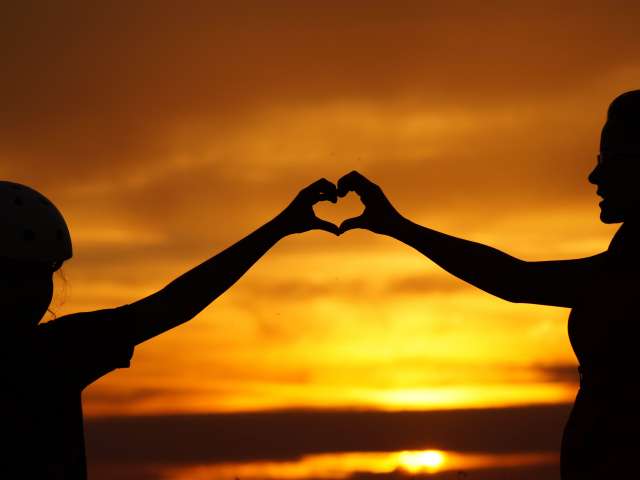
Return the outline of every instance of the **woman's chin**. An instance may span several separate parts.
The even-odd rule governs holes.
[[[600,215],[600,219],[603,223],[607,224],[611,224],[620,223],[624,221],[624,216],[622,212],[616,209],[611,208],[605,205],[601,201],[600,208],[601,208]]]

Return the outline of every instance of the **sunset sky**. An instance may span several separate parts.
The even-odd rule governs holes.
[[[528,260],[574,258],[604,251],[616,227],[600,224],[595,187],[585,180],[595,162],[600,132],[609,102],[622,91],[640,88],[640,2],[589,2],[270,1],[186,2],[156,0],[128,2],[11,2],[0,9],[0,50],[3,66],[0,78],[0,177],[29,185],[46,194],[66,216],[74,242],[75,257],[64,265],[53,306],[56,315],[128,304],[163,287],[170,280],[235,242],[280,212],[301,188],[323,176],[333,181],[354,168],[379,183],[400,212],[414,221],[450,234],[482,242]],[[160,422],[167,414],[227,415],[276,409],[395,412],[423,412],[461,409],[560,408],[564,415],[576,392],[576,363],[566,335],[566,309],[508,303],[471,288],[397,241],[355,230],[339,238],[318,231],[287,238],[266,255],[244,278],[193,321],[136,348],[131,368],[111,373],[84,392],[85,414],[98,430],[105,420],[151,416]],[[317,214],[337,222],[363,209],[353,193],[337,205],[318,205]],[[559,440],[563,416],[559,415],[550,441]],[[530,448],[553,453],[553,443]],[[450,450],[465,448],[442,441]]]

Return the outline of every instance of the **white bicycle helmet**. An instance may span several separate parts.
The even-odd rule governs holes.
[[[34,261],[59,264],[72,257],[72,247],[70,235],[67,225],[62,215],[52,202],[38,192],[27,186],[7,181],[0,181],[0,257],[16,260]]]

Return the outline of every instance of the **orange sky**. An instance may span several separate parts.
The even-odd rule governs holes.
[[[402,213],[421,224],[489,244],[525,259],[571,258],[604,251],[615,228],[599,224],[595,188],[585,181],[597,153],[599,133],[609,101],[622,91],[638,88],[640,39],[637,34],[640,6],[629,2],[522,3],[434,2],[189,2],[139,1],[125,7],[66,2],[46,7],[36,2],[15,2],[0,14],[0,51],[4,66],[0,82],[0,176],[43,190],[65,213],[75,242],[75,257],[64,267],[67,283],[53,308],[60,314],[120,305],[157,290],[180,273],[242,237],[280,211],[301,187],[322,176],[334,180],[355,167],[379,183]],[[469,288],[402,244],[361,231],[337,239],[319,232],[284,240],[234,287],[194,321],[137,348],[131,369],[111,374],[87,390],[84,407],[89,415],[250,410],[274,407],[364,407],[424,409],[567,402],[575,395],[574,359],[566,336],[567,310],[510,304]],[[318,212],[339,219],[359,209],[354,199],[336,207],[320,206]]]

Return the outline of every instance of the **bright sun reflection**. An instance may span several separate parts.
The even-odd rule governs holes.
[[[476,469],[489,468],[531,467],[545,465],[556,465],[559,459],[556,453],[547,453],[503,454],[499,455],[462,453],[453,451],[425,450],[390,452],[351,452],[309,455],[294,460],[278,461],[230,462],[187,466],[169,466],[161,468],[161,479],[170,480],[253,479],[304,480],[319,478],[330,480],[343,480],[356,477],[355,472],[369,473],[374,477],[404,478],[415,475],[435,474],[447,470],[451,472],[460,471],[472,471]],[[396,477],[394,472],[402,470],[401,476]],[[471,472],[468,478],[475,478]]]
[[[423,451],[404,451],[399,453],[398,459],[400,467],[406,470],[410,473],[426,472],[431,473],[436,471],[445,463],[445,456],[443,452],[436,450],[427,450]]]

